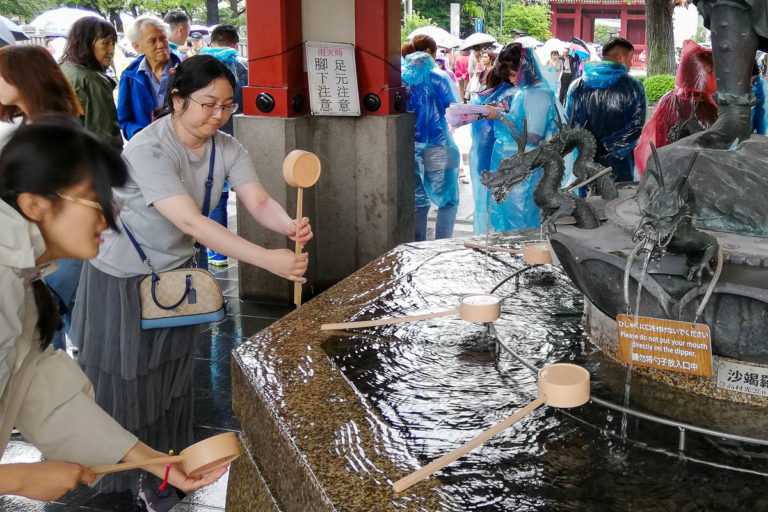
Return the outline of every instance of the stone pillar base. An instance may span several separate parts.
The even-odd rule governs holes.
[[[397,245],[412,240],[414,231],[414,158],[414,128],[413,113],[392,116],[272,118],[249,116],[235,116],[235,135],[250,154],[263,186],[276,201],[285,206],[290,216],[295,216],[297,190],[286,185],[282,175],[282,161],[292,149],[301,149],[317,153],[323,168],[318,184],[304,191],[303,215],[310,218],[315,237],[304,249],[311,255],[304,292],[305,299],[326,289]],[[292,303],[293,284],[252,265],[241,264],[239,268],[240,296],[244,298],[283,303]],[[258,225],[244,208],[238,207],[238,235],[269,249],[294,248],[291,241]]]

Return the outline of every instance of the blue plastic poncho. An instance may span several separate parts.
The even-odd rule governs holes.
[[[469,155],[470,173],[475,207],[474,212],[474,234],[485,233],[489,228],[489,206],[491,202],[491,194],[489,189],[479,181],[482,172],[491,169],[491,161],[496,137],[494,127],[497,123],[486,119],[481,119],[471,124],[472,136],[472,144]],[[505,100],[509,106],[519,90],[510,84],[505,82],[493,89],[479,93],[471,103],[480,105],[494,103],[501,105]]]
[[[752,92],[756,98],[757,102],[752,108],[751,116],[752,122],[752,133],[755,133],[764,135],[768,134],[768,105],[766,105],[766,99],[768,96],[768,86],[763,76],[757,75],[752,84]]]
[[[458,204],[459,198],[458,182],[460,155],[451,135],[445,117],[445,109],[453,102],[458,102],[459,98],[454,93],[450,78],[443,72],[439,70],[431,56],[423,52],[416,52],[405,56],[401,79],[407,88],[407,110],[415,112],[415,208],[433,205],[441,207],[451,204]]]
[[[641,134],[646,118],[646,97],[644,87],[639,81],[628,75],[625,65],[609,61],[585,63],[584,75],[572,83],[569,89],[566,102],[566,112],[570,127],[580,126],[590,131],[597,139],[597,152],[595,160],[602,165],[613,168],[613,175],[616,181],[634,181],[633,150]]]
[[[544,81],[531,48],[526,48],[523,52],[517,77],[518,91],[513,100],[507,117],[514,126],[517,138],[523,131],[523,124],[526,119],[528,134],[526,152],[533,149],[557,131],[556,119],[558,115],[557,100],[548,84]],[[505,201],[500,204],[492,202],[490,218],[494,232],[540,227],[540,210],[533,201],[533,190],[541,177],[542,169],[536,169],[526,181],[514,187]],[[513,133],[504,123],[495,120],[494,125],[496,139],[490,165],[491,169],[495,171],[503,159],[517,153],[517,144],[512,137]]]

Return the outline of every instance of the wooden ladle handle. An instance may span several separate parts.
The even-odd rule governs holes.
[[[394,483],[393,487],[396,492],[404,491],[416,483],[438,471],[467,453],[475,449],[531,412],[538,407],[546,402],[546,396],[539,396],[537,399],[505,420],[495,425],[459,447],[429,464]]]
[[[297,225],[299,225],[303,217],[303,188],[298,186],[297,199]],[[302,284],[299,282],[294,282],[294,304],[297,306],[301,305],[302,299]],[[295,254],[300,254],[303,248],[301,243],[298,240],[298,231],[297,234],[297,239],[295,243]]]
[[[408,322],[451,315],[459,313],[459,309],[456,309],[447,311],[403,317],[377,320],[352,322],[341,323],[325,324],[321,325],[321,330],[339,330],[360,328],[384,325],[388,325]]]
[[[158,457],[130,463],[121,463],[102,466],[92,468],[92,470],[96,475],[105,474],[150,466],[152,465],[183,462],[185,458],[182,454],[177,456],[172,456]]]
[[[465,242],[464,246],[468,248],[486,250],[496,252],[502,252],[514,254],[522,254],[524,250],[518,250],[496,247],[486,246],[475,244],[469,242]]]

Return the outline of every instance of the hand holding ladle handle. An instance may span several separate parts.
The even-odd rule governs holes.
[[[295,252],[297,255],[301,254],[303,247],[299,240],[299,233],[303,212],[303,187],[297,187],[297,210],[296,223],[297,227],[295,247]],[[302,301],[302,283],[297,280],[294,284],[294,304],[297,306],[301,305]]]
[[[182,455],[175,456],[168,456],[146,459],[130,463],[121,463],[102,466],[92,468],[92,471],[97,475],[112,473],[127,470],[139,468],[143,468],[154,465],[163,464],[183,462],[186,458]]]
[[[369,327],[402,323],[457,314],[459,314],[459,308],[447,311],[403,317],[377,320],[352,322],[325,324],[321,325],[321,330],[339,330]]]
[[[503,421],[495,425],[459,447],[436,460],[394,483],[393,487],[396,492],[404,491],[413,485],[426,478],[471,451],[478,447],[510,426],[546,402],[546,396],[539,396],[538,398],[522,409]]]

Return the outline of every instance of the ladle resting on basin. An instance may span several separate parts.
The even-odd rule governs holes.
[[[158,464],[181,463],[185,473],[191,477],[198,477],[210,471],[225,465],[239,457],[241,453],[241,449],[235,433],[229,432],[205,439],[186,448],[177,456],[167,456],[147,459],[130,463],[122,463],[96,467],[92,468],[93,472],[98,475],[145,467]]]
[[[590,396],[590,377],[589,372],[580,366],[564,363],[547,366],[538,371],[538,395],[537,399],[502,422],[497,424],[449,453],[394,483],[393,487],[396,492],[404,491],[421,480],[428,477],[495,436],[543,404],[561,408],[577,407],[587,402]]]
[[[483,323],[492,322],[498,319],[500,315],[500,298],[490,294],[473,294],[462,297],[459,308],[440,312],[377,320],[352,322],[325,324],[321,325],[321,330],[336,330],[351,329],[395,324],[458,314],[462,320],[475,323]]]
[[[297,187],[297,224],[300,223],[303,217],[303,189],[312,186],[318,181],[321,171],[321,166],[319,158],[313,153],[297,149],[290,152],[283,161],[283,175],[286,182],[289,186]],[[295,281],[294,286],[294,302],[297,306],[301,304],[301,283]],[[295,249],[296,254],[300,254],[302,249],[302,245],[297,239]]]
[[[486,246],[465,242],[464,246],[468,248],[486,250],[496,252],[503,252],[513,254],[522,254],[524,262],[532,264],[545,264],[552,263],[552,259],[548,243],[546,242],[527,242],[522,250]]]

